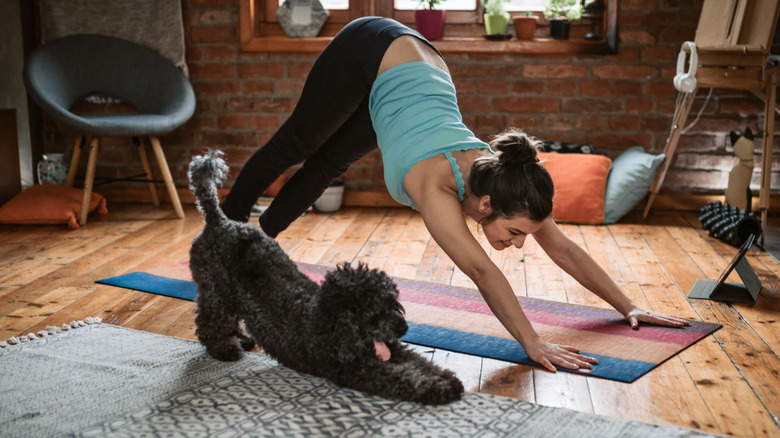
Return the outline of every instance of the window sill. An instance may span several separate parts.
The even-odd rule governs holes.
[[[616,53],[616,48],[612,47],[607,40],[592,41],[580,40],[560,40],[537,38],[530,40],[523,40],[513,39],[502,41],[491,41],[484,38],[444,38],[431,42],[441,53],[510,53],[533,54],[565,54],[569,55],[584,54],[607,54]],[[333,37],[299,38],[290,38],[283,36],[256,36],[241,41],[241,50],[248,52],[313,52],[320,53]]]
[[[441,53],[496,53],[569,55],[588,54],[617,54],[618,39],[617,22],[617,0],[607,0],[608,7],[602,21],[601,33],[606,38],[596,41],[587,41],[583,39],[557,40],[542,38],[527,40],[514,39],[498,41],[492,41],[482,37],[462,37],[473,33],[461,30],[458,37],[447,37],[431,42]],[[266,17],[273,16],[272,12],[262,0],[239,0],[239,30],[241,50],[247,52],[301,52],[318,53],[322,51],[343,24],[335,23],[322,29],[325,36],[313,38],[287,38],[278,23],[266,22]]]

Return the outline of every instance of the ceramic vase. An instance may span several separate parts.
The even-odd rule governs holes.
[[[67,177],[67,167],[64,158],[64,154],[58,153],[49,154],[43,155],[37,166],[38,179],[41,184],[64,184]]]
[[[318,36],[330,14],[328,10],[323,6],[320,0],[285,0],[283,4],[277,8],[276,17],[288,38],[312,38]]]

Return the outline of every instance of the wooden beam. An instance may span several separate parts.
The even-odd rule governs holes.
[[[681,211],[698,211],[708,202],[723,201],[725,196],[716,194],[703,194],[677,193],[663,191],[657,195],[653,205],[655,209]],[[386,191],[352,191],[346,190],[344,194],[342,205],[346,207],[397,207],[408,208],[396,202]],[[104,186],[98,187],[96,191],[107,198],[109,211],[113,203],[150,203],[149,191],[143,188],[117,187]],[[178,194],[182,204],[194,204],[195,200],[190,190],[179,188]],[[770,199],[769,211],[775,213],[780,212],[780,197],[775,196]],[[170,199],[166,192],[160,191],[161,203],[170,203]],[[758,197],[754,196],[752,208],[755,212],[758,208]],[[222,200],[227,194],[229,189],[220,189],[219,194]],[[644,204],[641,202],[634,208],[640,211]]]

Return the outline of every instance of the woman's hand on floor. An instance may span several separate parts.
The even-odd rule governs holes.
[[[644,322],[657,325],[675,327],[679,327],[691,324],[687,320],[673,316],[659,313],[641,308],[637,306],[633,306],[625,315],[625,318],[629,323],[632,329],[639,329],[639,322]]]
[[[540,364],[550,371],[555,373],[557,370],[556,365],[564,368],[585,371],[589,371],[598,361],[597,359],[579,354],[579,350],[570,346],[551,343],[539,338],[536,341],[525,347],[526,352],[530,359]]]

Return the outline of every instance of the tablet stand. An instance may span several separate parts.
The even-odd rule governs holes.
[[[754,303],[757,299],[762,286],[761,282],[757,275],[745,257],[748,250],[752,245],[756,238],[756,234],[751,234],[732,261],[721,275],[717,281],[701,280],[697,280],[687,296],[693,299],[706,299],[718,301],[724,301]],[[726,283],[725,280],[735,267],[743,284],[733,283]]]

